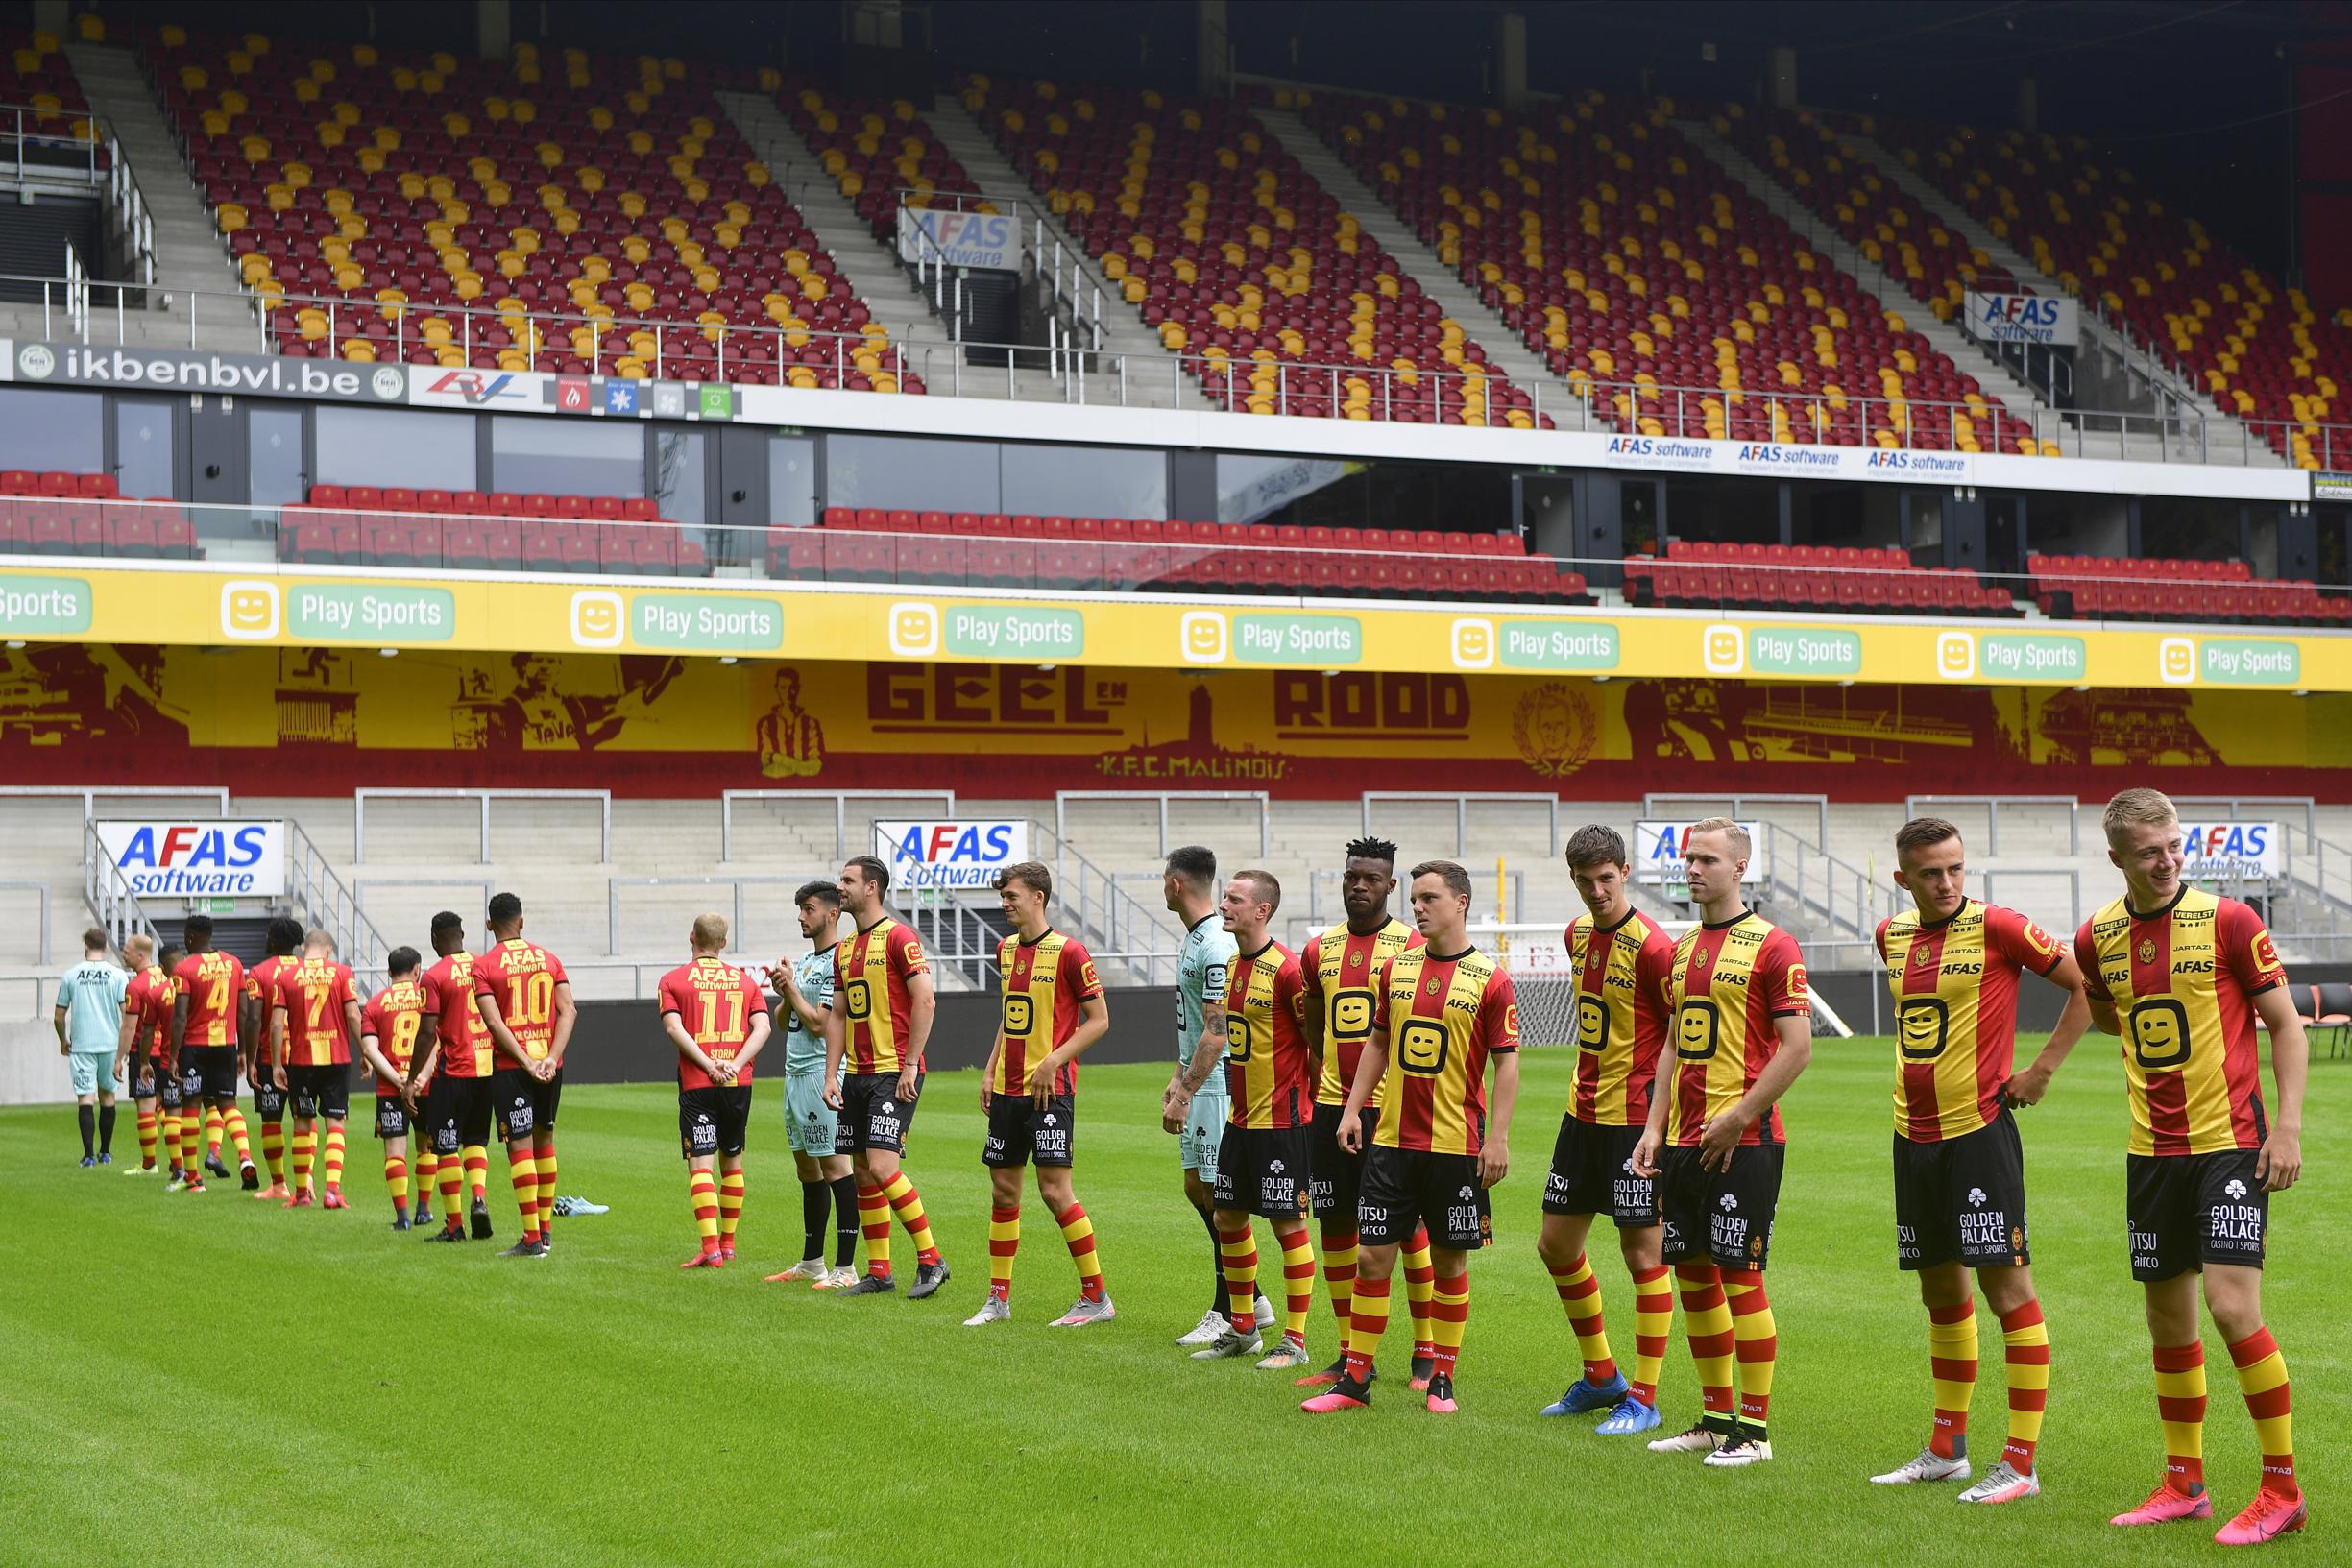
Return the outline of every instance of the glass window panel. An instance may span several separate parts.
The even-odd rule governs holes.
[[[313,413],[318,482],[327,484],[470,490],[477,488],[475,416],[470,414],[368,408],[347,408],[320,405]]]
[[[664,431],[656,433],[656,473],[652,492],[660,516],[677,522],[699,525],[708,521],[707,436],[701,431]]]
[[[33,471],[99,472],[103,465],[102,396],[97,394],[0,387],[0,468]]]
[[[116,470],[117,493],[127,498],[169,498],[174,495],[175,472],[172,406],[158,399],[118,398],[115,405]]]
[[[1168,459],[1163,450],[1006,444],[1002,448],[1002,511],[1011,514],[1165,520],[1168,507]]]
[[[1002,512],[998,445],[985,442],[837,434],[826,438],[826,499],[828,506],[895,510],[989,513]]]
[[[302,446],[303,416],[301,409],[255,407],[250,414],[248,423],[249,462],[249,498],[254,505],[279,505],[302,502],[305,497]]]
[[[772,526],[802,527],[812,525],[816,519],[816,444],[813,438],[791,436],[771,437],[768,455],[768,494],[769,520]]]
[[[514,416],[492,419],[492,490],[504,492],[641,498],[646,496],[643,426],[636,422],[575,421]]]

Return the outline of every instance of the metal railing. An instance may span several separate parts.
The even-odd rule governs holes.
[[[1034,820],[1030,824],[1032,856],[1052,865],[1055,875],[1055,903],[1067,915],[1069,924],[1095,953],[1099,969],[1114,953],[1156,953],[1164,949],[1172,960],[1185,933],[1165,906],[1147,904],[1126,891],[1123,881],[1136,879],[1136,873],[1109,873],[1070,843],[1057,823],[1052,828]],[[1164,972],[1155,957],[1130,977],[1138,983],[1158,984],[1163,974],[1173,979],[1173,963]]]
[[[663,888],[706,887],[728,889],[732,905],[731,932],[737,946],[746,946],[745,886],[797,886],[809,880],[805,876],[732,874],[713,876],[628,876],[608,878],[606,949],[607,956],[619,957],[618,934],[622,888]]]
[[[84,899],[98,924],[106,929],[111,946],[119,952],[128,936],[135,934],[156,938],[153,923],[97,832],[95,821],[85,817],[84,824]]]
[[[1984,851],[1987,856],[1999,856],[2000,817],[2003,808],[2043,807],[2063,808],[2066,815],[2069,856],[2080,854],[2078,798],[2069,795],[2034,795],[1998,796],[1928,794],[1905,797],[1905,818],[1915,818],[1923,814],[1923,808],[1934,808],[1946,813],[1955,807],[1983,809],[1987,818],[1987,833]]]
[[[612,841],[612,797],[610,789],[571,788],[507,788],[364,786],[353,789],[353,863],[366,863],[366,808],[368,800],[472,800],[479,802],[479,860],[486,864],[492,859],[491,807],[495,800],[582,800],[597,802],[600,811],[600,863],[610,863]]]
[[[845,790],[739,788],[720,791],[721,861],[733,861],[733,813],[737,801],[790,802],[830,801],[834,806],[835,855],[837,860],[848,856],[848,802],[853,801],[908,800],[941,803],[947,816],[954,816],[958,800],[953,788]]]
[[[155,279],[153,223],[141,192],[109,124],[90,110],[51,109],[30,105],[0,104],[0,144],[8,154],[0,162],[0,175],[18,187],[36,188],[60,184],[85,186],[98,194],[108,218],[121,237],[124,253],[140,277],[133,287],[151,287]],[[43,129],[45,121],[79,122],[79,133],[61,133]],[[69,249],[69,274],[81,267]]]
[[[325,929],[335,940],[339,954],[372,989],[385,977],[384,956],[398,944],[389,943],[366,914],[356,891],[343,880],[331,862],[297,820],[290,817],[283,822],[288,837],[286,866],[287,894],[303,925]]]
[[[955,975],[975,989],[984,989],[995,973],[1000,931],[964,899],[949,894],[935,900],[912,899],[901,917],[915,930],[934,968]]]
[[[1560,799],[1555,793],[1530,792],[1364,791],[1360,798],[1360,821],[1363,834],[1371,835],[1373,802],[1451,805],[1455,813],[1456,842],[1453,853],[1458,856],[1467,854],[1468,808],[1472,805],[1537,805],[1546,808],[1549,838],[1548,853],[1556,857],[1561,852],[1560,826]]]
[[[879,348],[861,332],[832,332],[775,324],[698,324],[665,318],[312,295],[182,290],[193,348],[201,316],[249,325],[256,352],[278,350],[273,312],[313,310],[324,357],[471,367],[478,355],[521,361],[489,368],[615,374],[618,357],[606,345],[651,333],[650,351],[631,348],[648,379],[765,384],[796,368],[830,371],[837,386],[854,376],[887,372],[899,395],[911,395],[910,374],[930,396],[997,396],[994,360],[1004,358],[1003,397],[1023,399],[1016,361],[1045,354],[1054,375],[1027,400],[1106,406],[1183,407],[1197,386],[1238,411],[1434,422],[1475,385],[1483,398],[1513,386],[1529,399],[1524,411],[1488,402],[1484,429],[1506,431],[1510,413],[1564,430],[1773,442],[1779,429],[1813,438],[1780,445],[1958,450],[1965,419],[1973,441],[1989,452],[2030,439],[2045,455],[2242,465],[2275,455],[2243,421],[2240,440],[2218,439],[2201,410],[2168,413],[2038,408],[2023,417],[2005,406],[1758,388],[1740,391],[1597,378],[1579,372],[1520,386],[1491,371],[1314,361],[1263,362],[1187,350],[1123,353],[1067,346],[903,337]],[[45,335],[56,336],[51,307],[65,311],[74,341],[103,343],[110,304],[116,343],[128,343],[126,298],[148,283],[9,275],[0,280],[42,286]],[[1744,435],[1733,415],[1760,419],[1764,434]],[[2352,463],[2352,425],[2333,440]],[[820,366],[805,365],[800,352],[817,345]],[[432,321],[449,327],[446,337],[423,330]],[[571,347],[573,329],[587,333],[585,349]]]
[[[37,897],[37,962],[45,965],[51,962],[52,953],[51,921],[51,889],[46,881],[21,880],[0,881],[0,892],[32,892]]]
[[[1189,790],[1162,791],[1118,790],[1062,790],[1055,793],[1055,832],[1057,838],[1067,838],[1066,810],[1071,802],[1155,803],[1157,811],[1158,854],[1164,857],[1169,852],[1171,804],[1193,805],[1249,803],[1256,805],[1261,856],[1271,854],[1271,795],[1265,791],[1234,790]]]

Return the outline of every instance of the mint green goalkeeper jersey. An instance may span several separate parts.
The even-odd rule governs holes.
[[[1213,912],[1190,928],[1179,946],[1177,978],[1177,1034],[1179,1066],[1190,1062],[1201,1039],[1207,1006],[1224,1002],[1228,974],[1238,953],[1232,934],[1223,929],[1221,917]],[[1201,1097],[1224,1094],[1224,1073],[1215,1071],[1199,1092]]]

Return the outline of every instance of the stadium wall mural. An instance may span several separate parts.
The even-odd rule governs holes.
[[[87,642],[0,650],[0,769],[20,784],[216,784],[247,796],[339,794],[358,784],[601,786],[643,797],[707,797],[723,787],[876,787],[942,783],[975,798],[1034,798],[1059,788],[1259,788],[1293,797],[1351,798],[1364,789],[1556,790],[1566,799],[1622,799],[1661,790],[1806,791],[1865,801],[1929,792],[2105,793],[2131,782],[2199,793],[2291,794],[2352,803],[2352,695],[2242,691],[1809,684],[1351,671],[1152,670],[939,663],[719,661],[652,654],[511,654],[260,647],[213,649]]]

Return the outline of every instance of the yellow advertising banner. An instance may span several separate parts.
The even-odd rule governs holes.
[[[1353,607],[1148,597],[992,598],[850,586],[802,590],[576,580],[222,569],[110,567],[0,571],[0,638],[236,647],[240,645],[657,654],[724,658],[938,661],[1144,669],[1293,669],[1633,678],[1692,677],[1952,686],[2352,690],[2352,636],[2209,628],[2113,627],[2075,622],[1710,615],[1697,613],[1597,611],[1540,614],[1452,605]]]
[[[601,787],[624,794],[709,798],[723,788],[951,786],[967,798],[1038,800],[1060,788],[1255,789],[1308,798],[1352,798],[1363,790],[1553,791],[1567,799],[1635,800],[1646,793],[1829,792],[1843,800],[1900,800],[1910,794],[2106,794],[2125,784],[2155,784],[2185,795],[2283,795],[2352,800],[2352,695],[2142,685],[2136,688],[1800,681],[1689,675],[1612,679],[1510,671],[1130,667],[929,659],[739,658],[734,663],[678,653],[410,648],[385,659],[376,647],[189,645],[58,641],[0,649],[0,770],[13,784],[225,784],[241,795],[341,795],[358,784]]]

